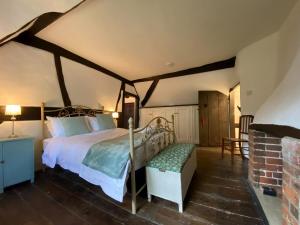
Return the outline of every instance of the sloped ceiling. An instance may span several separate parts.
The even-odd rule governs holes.
[[[131,80],[176,71],[226,59],[236,55],[239,50],[251,43],[279,29],[280,26],[297,0],[157,0],[87,0],[87,1],[40,32],[37,36],[54,43],[113,71]]]
[[[6,36],[14,32],[30,21],[44,13],[51,12],[64,12],[68,10],[80,2],[80,0],[61,0],[57,1],[49,0],[25,0],[27,1],[21,0],[0,0],[0,40]]]

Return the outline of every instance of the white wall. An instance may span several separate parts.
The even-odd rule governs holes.
[[[228,95],[229,89],[239,82],[238,78],[235,73],[235,69],[233,68],[221,70],[198,74],[160,80],[157,86],[149,100],[146,106],[161,106],[170,105],[193,104],[198,104],[198,91],[203,90],[216,90]],[[144,82],[140,83],[135,83],[138,92],[142,101],[151,83],[152,82]]]
[[[241,91],[241,106],[243,114],[250,114],[254,115],[258,109],[266,100],[275,88],[278,82],[277,72],[278,56],[278,40],[279,36],[277,32],[271,35],[257,42],[256,42],[240,51],[237,56],[236,67],[236,72],[240,79]]]
[[[63,106],[63,104],[56,73],[53,54],[13,42],[10,42],[0,48],[0,81],[1,85],[0,92],[0,105],[13,104],[19,104],[22,106],[40,106],[41,102],[45,102],[47,106]],[[86,105],[92,107],[98,107],[99,103],[104,106],[106,110],[114,110],[120,88],[121,82],[115,79],[82,65],[63,58],[62,59],[62,65],[65,78],[66,87],[68,91],[73,104],[77,104]],[[16,121],[16,133],[20,135],[30,135],[36,137],[36,168],[40,168],[41,150],[41,125],[40,121]],[[9,135],[11,131],[11,122],[5,122],[0,125],[0,136],[4,137]]]
[[[103,74],[95,70],[62,57],[62,65],[65,82],[72,104],[74,105],[78,104],[88,106],[94,108],[98,108],[99,104],[103,106],[105,110],[114,111],[118,96],[121,84],[122,82],[109,76]]]
[[[299,1],[285,22],[279,32],[279,49],[280,61],[278,69],[279,77],[283,77],[282,81],[274,92],[256,113],[255,123],[287,125],[300,129],[300,63],[300,3]]]
[[[179,107],[169,107],[147,108],[142,108],[140,111],[140,127],[146,126],[150,121],[152,119],[158,116],[162,116],[172,122],[172,115],[174,115],[175,131],[176,137],[178,142],[199,144],[199,117],[198,106],[181,106]]]

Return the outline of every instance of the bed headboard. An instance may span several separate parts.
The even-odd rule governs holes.
[[[89,107],[80,105],[74,105],[58,108],[60,107],[53,107],[49,108],[45,107],[45,103],[41,103],[41,116],[42,130],[43,140],[44,138],[46,133],[45,128],[45,124],[46,116],[59,117],[66,117],[85,116],[96,116],[96,114],[102,114],[104,113],[109,114],[113,113],[111,111],[107,111],[98,109],[93,109]]]

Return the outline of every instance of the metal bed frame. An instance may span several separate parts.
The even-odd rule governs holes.
[[[146,183],[138,190],[136,190],[136,183],[135,164],[136,160],[135,155],[136,151],[141,148],[144,148],[146,154],[147,154],[149,146],[158,149],[157,153],[168,145],[176,142],[175,128],[174,123],[174,115],[172,115],[172,120],[170,121],[163,117],[156,117],[151,120],[144,128],[134,129],[134,123],[133,118],[130,118],[128,122],[129,124],[129,140],[130,146],[130,157],[131,165],[130,169],[131,187],[131,196],[132,206],[131,208],[132,214],[136,214],[137,210],[137,197],[147,185]],[[46,115],[60,117],[87,116],[96,116],[96,114],[110,114],[113,112],[109,111],[101,110],[79,105],[75,105],[54,109],[47,110],[45,107],[45,103],[41,103],[41,108],[42,135],[44,140],[46,135],[45,128],[45,119]],[[142,135],[142,141],[139,145],[135,146],[134,135],[139,133],[143,134]],[[146,156],[146,160],[151,160]]]

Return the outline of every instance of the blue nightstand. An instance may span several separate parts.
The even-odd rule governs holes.
[[[0,193],[2,193],[4,188],[21,182],[29,180],[33,183],[34,181],[34,139],[31,137],[27,137],[22,136],[14,138],[0,138]]]

